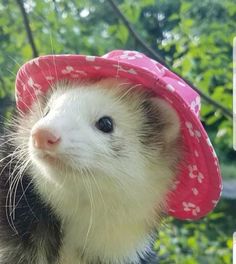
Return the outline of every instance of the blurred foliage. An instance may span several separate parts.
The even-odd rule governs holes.
[[[235,230],[236,206],[235,201],[221,201],[214,213],[209,214],[208,217],[198,221],[184,222],[168,218],[159,233],[159,238],[155,245],[157,251],[160,259],[160,264],[224,264],[222,263],[231,264],[232,262],[232,235]],[[225,214],[225,212],[230,212],[230,214]]]
[[[232,109],[232,45],[235,34],[236,6],[234,0],[158,0],[115,0],[117,4],[123,13],[134,26],[139,35],[171,65],[180,74],[189,80],[216,101],[222,104],[229,109]],[[106,0],[72,0],[68,1],[62,0],[26,0],[24,3],[37,49],[40,55],[54,53],[76,53],[101,55],[113,49],[132,49],[144,52],[137,41],[131,36],[128,30],[120,20]],[[233,225],[233,204],[222,202],[217,211],[199,222],[186,224],[169,219],[168,228],[160,232],[160,241],[155,245],[159,250],[160,255],[169,256],[162,263],[192,263],[231,263],[231,253]],[[0,0],[0,114],[9,113],[9,108],[14,97],[14,83],[16,72],[23,63],[32,58],[32,51],[26,33],[22,16],[16,1],[10,0]],[[232,121],[225,118],[221,112],[210,105],[203,102],[201,114],[203,123],[207,130],[222,164],[222,170],[224,178],[231,178],[236,177],[236,156],[232,149]]]

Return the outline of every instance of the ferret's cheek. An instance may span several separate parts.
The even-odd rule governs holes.
[[[33,145],[35,144],[33,144],[33,140],[31,136],[32,135],[29,135],[28,144],[28,152],[29,156],[32,160],[35,159],[37,154],[36,155],[36,150]]]
[[[31,161],[34,166],[35,164],[38,168],[38,166],[42,166],[43,165],[41,159],[42,161],[43,154],[38,151],[38,150],[34,148],[32,140],[32,138],[29,138],[28,147],[28,154]]]

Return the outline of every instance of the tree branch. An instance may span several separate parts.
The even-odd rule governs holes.
[[[59,14],[57,6],[56,0],[52,0],[53,4],[54,4],[54,8],[57,19],[58,18],[58,14]]]
[[[2,85],[2,87],[5,93],[6,89],[6,88],[4,80],[0,75],[0,82]]]
[[[24,5],[24,0],[16,0],[17,4],[18,4],[22,14],[25,27],[28,39],[29,42],[32,50],[33,56],[34,57],[38,57],[38,53],[33,37],[32,31],[30,27],[29,19],[28,19],[26,11]]]
[[[121,19],[131,34],[134,38],[140,45],[141,46],[155,59],[160,62],[164,65],[166,66],[166,63],[162,57],[158,54],[142,40],[142,39],[137,33],[134,29],[130,22],[129,22],[120,10],[113,0],[107,0],[110,4],[115,12]]]
[[[219,109],[224,116],[229,118],[232,119],[233,117],[233,113],[228,109],[219,103],[214,100],[203,92],[189,81],[184,78],[174,71],[165,61],[162,57],[161,55],[160,55],[145,43],[143,39],[141,38],[128,20],[120,10],[116,3],[112,0],[107,0],[115,12],[116,14],[122,21],[129,31],[130,33],[133,37],[140,45],[142,47],[151,55],[153,59],[154,59],[162,64],[181,78],[199,94],[205,101],[206,102],[212,105],[215,109]]]

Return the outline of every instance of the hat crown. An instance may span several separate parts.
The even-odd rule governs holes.
[[[130,66],[138,67],[149,72],[149,73],[153,73],[156,78],[169,78],[172,80],[168,84],[167,89],[168,89],[181,95],[181,96],[189,106],[190,109],[199,117],[201,104],[200,97],[196,91],[195,91],[188,85],[178,76],[172,72],[160,63],[150,58],[143,54],[143,53],[131,50],[114,50],[102,56],[102,58],[113,60],[117,63],[126,63]],[[121,68],[123,67],[118,65],[118,70],[125,70]],[[130,72],[135,69],[129,68]],[[175,81],[173,84],[173,80]]]

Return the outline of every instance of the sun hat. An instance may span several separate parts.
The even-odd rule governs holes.
[[[161,64],[136,51],[122,50],[116,50],[100,57],[96,56],[78,55],[49,55],[36,58],[23,65],[18,71],[16,79],[16,102],[18,109],[22,112],[27,112],[30,108],[32,103],[39,94],[44,94],[55,82],[65,79],[74,80],[83,78],[90,79],[96,79],[110,77],[120,78],[128,80],[133,83],[142,84],[146,89],[150,89],[158,96],[168,101],[178,113],[181,123],[181,133],[187,153],[184,164],[174,181],[172,190],[167,194],[167,204],[166,213],[176,218],[185,220],[198,219],[210,212],[216,205],[220,197],[222,190],[222,183],[218,160],[209,138],[201,123],[199,115],[200,109],[200,97],[190,86],[179,77]]]

